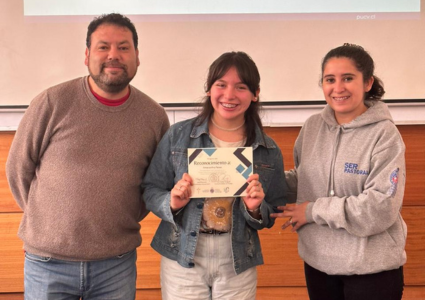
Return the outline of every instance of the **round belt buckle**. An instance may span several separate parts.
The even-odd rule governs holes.
[[[216,217],[221,218],[223,218],[225,216],[226,210],[224,207],[218,207],[215,209],[215,213]]]

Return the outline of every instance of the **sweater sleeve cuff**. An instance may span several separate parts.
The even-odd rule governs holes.
[[[313,217],[313,213],[312,213],[314,202],[311,202],[307,205],[305,213],[307,223],[312,223],[314,222]]]

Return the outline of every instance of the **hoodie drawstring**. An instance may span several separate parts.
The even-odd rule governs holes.
[[[328,191],[329,196],[333,197],[335,195],[334,186],[334,174],[335,170],[334,169],[335,167],[336,155],[339,144],[340,138],[341,129],[343,129],[339,126],[338,125],[337,133],[335,137],[335,141],[332,154],[332,159],[330,169],[330,174],[328,188],[329,193]]]

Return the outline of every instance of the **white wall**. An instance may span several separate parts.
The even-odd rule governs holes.
[[[376,61],[377,73],[383,80],[387,89],[386,99],[425,99],[425,57],[424,53],[425,45],[424,31],[425,27],[425,13],[421,12],[418,18],[408,19],[406,15],[380,14],[368,20],[356,20],[358,14],[341,15],[337,14],[279,15],[261,15],[256,17],[233,15],[212,18],[207,16],[159,18],[142,19],[131,15],[139,33],[141,66],[132,84],[160,103],[186,103],[199,101],[203,95],[203,87],[208,66],[223,52],[241,49],[251,55],[257,64],[261,75],[261,101],[278,101],[319,100],[323,98],[318,82],[320,74],[320,61],[327,51],[346,42],[356,43],[365,47]],[[87,74],[84,64],[85,38],[88,23],[92,20],[92,16],[40,18],[28,18],[23,15],[23,0],[0,0],[0,55],[2,59],[0,85],[0,106],[11,105],[27,105],[36,95],[49,86]],[[120,11],[121,2],[116,0],[116,11]],[[425,0],[421,0],[422,7],[425,7]]]

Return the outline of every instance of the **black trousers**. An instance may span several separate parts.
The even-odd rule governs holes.
[[[361,275],[329,275],[314,268],[305,263],[304,266],[306,281],[310,300],[401,300],[403,292],[404,284],[403,267],[396,269],[373,274]]]

